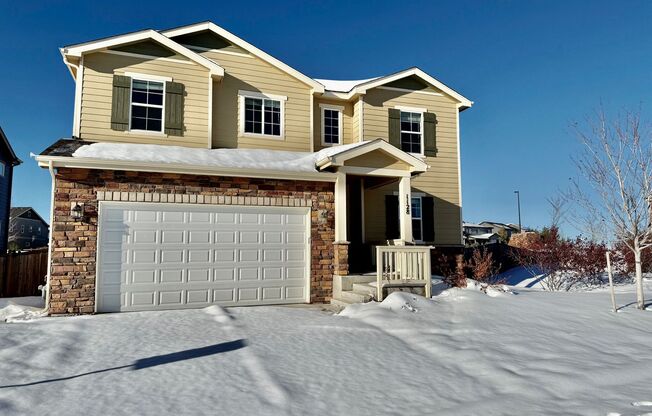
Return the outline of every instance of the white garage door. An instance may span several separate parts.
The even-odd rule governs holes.
[[[271,207],[215,206],[172,204],[101,202],[99,217],[97,308],[98,312],[155,310],[204,307],[213,303],[226,306],[293,303],[303,303],[309,301],[309,208]]]

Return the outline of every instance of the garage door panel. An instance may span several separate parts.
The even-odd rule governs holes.
[[[214,270],[214,281],[233,281],[235,280],[236,270],[233,268],[223,269],[219,269],[219,268]]]
[[[184,278],[184,270],[165,269],[160,271],[160,283],[178,283],[183,282]]]
[[[170,309],[201,307],[216,303],[227,306],[284,303],[302,303],[307,301],[309,276],[307,262],[309,237],[307,224],[309,216],[307,208],[172,205],[146,203],[118,203],[102,202],[100,212],[100,237],[98,291],[98,311]]]
[[[260,241],[260,236],[258,231],[242,231],[238,233],[239,237],[238,241],[243,244],[258,244]]]
[[[186,242],[185,236],[185,232],[181,230],[161,230],[161,238],[160,242],[165,245],[168,244],[182,244]]]
[[[189,236],[188,241],[189,244],[206,244],[211,242],[211,232],[207,230],[205,231],[194,230],[188,233]]]
[[[257,288],[237,288],[238,294],[237,301],[251,302],[260,300],[258,296],[259,296],[259,289]]]
[[[158,214],[156,211],[144,210],[135,210],[130,213],[133,218],[133,222],[142,224],[149,223],[156,223],[158,219]]]
[[[183,291],[179,290],[174,291],[163,291],[159,292],[159,305],[163,306],[168,305],[181,305],[183,297]]]
[[[190,304],[197,303],[201,304],[205,304],[209,302],[209,289],[203,290],[188,290],[186,293],[186,303]]]
[[[234,231],[216,231],[215,234],[215,242],[218,244],[231,244],[236,243],[236,236],[238,234]]]
[[[217,303],[234,303],[236,299],[235,298],[235,289],[213,289],[213,301]]]
[[[181,211],[165,211],[161,213],[162,217],[162,222],[170,224],[175,224],[173,223],[181,224],[185,223],[185,212]]]
[[[262,288],[262,299],[265,300],[282,300],[282,298],[283,288],[279,286],[280,287],[268,287]]]

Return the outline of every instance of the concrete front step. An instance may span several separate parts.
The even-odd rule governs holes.
[[[332,305],[338,306],[339,307],[343,309],[352,304],[353,303],[351,303],[334,298],[331,298],[330,303]]]
[[[331,304],[345,307],[351,304],[360,303],[365,303],[373,300],[373,295],[368,293],[361,293],[350,291],[342,291],[338,296],[334,296],[331,300]]]
[[[353,292],[361,294],[367,294],[373,296],[377,295],[376,294],[376,285],[372,286],[367,283],[354,283],[353,286]]]
[[[340,300],[347,301],[353,303],[363,303],[368,302],[373,299],[371,294],[365,293],[358,293],[351,291],[342,291],[338,297]]]

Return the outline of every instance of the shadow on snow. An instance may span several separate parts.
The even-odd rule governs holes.
[[[239,349],[247,346],[246,341],[242,339],[221,343],[204,347],[192,349],[140,359],[129,365],[125,365],[102,369],[60,378],[48,379],[25,383],[6,385],[1,385],[0,389],[19,387],[24,387],[69,380],[85,376],[130,368],[133,370],[139,370],[166,364],[197,358],[223,353]]]

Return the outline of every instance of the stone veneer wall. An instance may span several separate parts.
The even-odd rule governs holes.
[[[95,285],[98,206],[100,200],[138,202],[286,206],[311,206],[311,302],[327,302],[332,295],[332,279],[334,268],[341,269],[340,265],[334,266],[334,184],[326,182],[299,181],[137,172],[61,168],[56,175],[55,202],[54,210],[50,302],[50,314],[70,314],[93,313],[95,305]],[[84,217],[82,221],[74,221],[70,215],[71,206],[77,203],[84,204]]]

